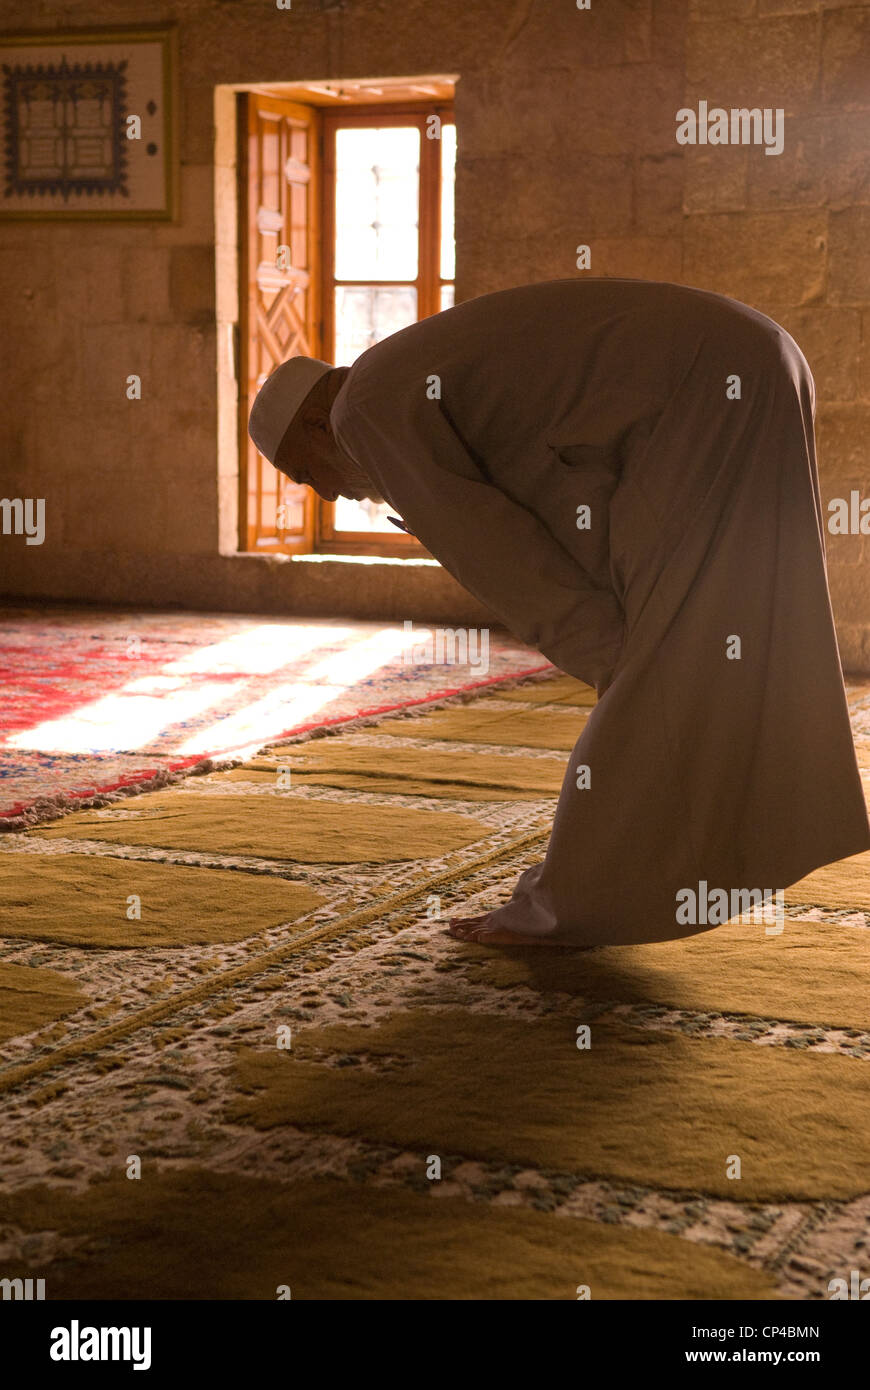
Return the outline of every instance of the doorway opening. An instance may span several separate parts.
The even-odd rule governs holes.
[[[218,288],[222,539],[235,550],[274,555],[335,554],[417,558],[428,555],[419,542],[391,525],[386,504],[323,501],[308,487],[295,485],[259,454],[247,436],[246,421],[255,394],[277,364],[298,353],[346,366],[387,335],[453,305],[455,267],[453,199],[456,141],[452,76],[218,89],[216,193]],[[234,471],[237,489],[232,507],[231,480]],[[230,414],[235,416],[234,438],[229,430]]]

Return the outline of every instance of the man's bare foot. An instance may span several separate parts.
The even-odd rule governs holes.
[[[544,946],[557,947],[565,944],[546,937],[522,934],[494,925],[488,925],[491,913],[465,918],[451,918],[447,929],[451,935],[458,939],[486,946],[501,945]]]

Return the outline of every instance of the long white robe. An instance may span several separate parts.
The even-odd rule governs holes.
[[[404,329],[366,352],[352,367],[331,411],[336,438],[435,557],[514,632],[567,672],[595,685],[601,697],[570,758],[546,858],[521,876],[511,901],[493,915],[498,924],[579,944],[639,942],[689,935],[705,926],[677,920],[685,889],[780,890],[823,864],[870,848],[870,830],[853,748],[826,577],[824,528],[814,451],[814,384],[806,360],[792,337],[763,314],[722,295],[660,282],[620,279],[552,281],[483,296]],[[589,786],[577,787],[580,765],[589,767]]]

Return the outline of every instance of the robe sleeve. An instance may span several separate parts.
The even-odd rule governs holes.
[[[623,612],[614,592],[594,585],[576,560],[559,544],[540,519],[493,484],[460,437],[438,401],[423,400],[411,408],[396,408],[395,400],[391,411],[385,411],[376,403],[347,404],[333,424],[340,447],[356,460],[431,554],[518,637],[538,649],[560,669],[601,689],[607,684],[621,648],[624,630]]]

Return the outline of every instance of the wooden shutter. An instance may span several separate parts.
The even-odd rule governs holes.
[[[250,550],[311,551],[314,537],[314,497],[309,488],[296,486],[258,453],[247,434],[246,421],[256,393],[276,365],[294,355],[320,356],[316,221],[318,209],[319,119],[316,109],[288,101],[248,93],[244,171],[247,193],[243,254],[247,285],[242,331],[244,352],[242,413],[243,511],[246,521],[241,546]]]

